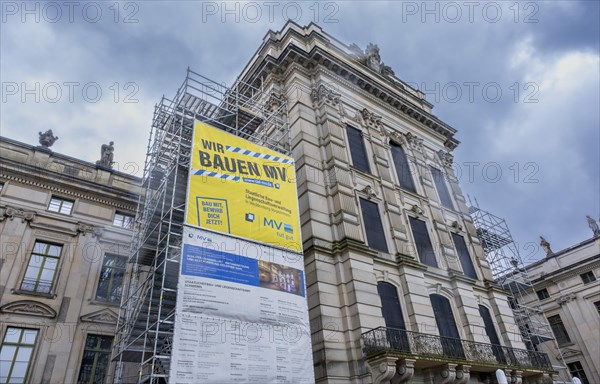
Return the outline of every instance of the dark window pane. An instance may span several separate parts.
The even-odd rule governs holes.
[[[430,298],[440,335],[442,339],[442,346],[445,356],[450,357],[464,359],[465,355],[461,344],[460,337],[453,315],[449,300],[440,295],[432,294]]]
[[[352,161],[353,167],[366,173],[370,173],[369,163],[366,151],[363,137],[361,131],[355,128],[348,126],[347,130]]]
[[[106,377],[108,371],[111,349],[113,338],[110,336],[92,335],[88,335],[86,339],[84,352],[79,373],[78,384],[101,384],[105,383]]]
[[[559,346],[571,342],[570,338],[562,321],[559,314],[548,318],[548,320]]]
[[[390,142],[392,155],[400,185],[403,188],[410,191],[415,192],[415,187],[406,155],[402,147],[394,142]]]
[[[543,300],[548,298],[550,297],[549,293],[546,288],[545,288],[535,292],[537,295],[539,300]]]
[[[471,258],[467,247],[463,237],[455,233],[452,233],[453,242],[454,242],[464,274],[469,277],[477,279],[477,275]]]
[[[587,284],[597,280],[596,279],[592,271],[590,271],[580,275],[581,278],[584,284]]]
[[[397,351],[410,352],[410,348],[407,335],[404,331],[405,329],[405,325],[399,300],[396,287],[391,284],[384,282],[378,282],[378,293],[380,297],[382,305],[382,312],[388,332],[387,333],[388,339],[393,349]]]
[[[594,304],[597,310],[599,315],[600,315],[600,301],[596,301],[598,302],[594,302]]]
[[[493,322],[492,317],[488,308],[479,304],[479,311],[480,315],[483,320],[486,333],[492,345],[492,351],[497,360],[498,364],[505,364],[506,360],[504,354],[500,345],[500,341]]]
[[[589,382],[581,364],[579,361],[575,361],[577,362],[568,363],[567,365],[572,376],[574,377],[578,377],[582,382],[582,384],[589,384]]]
[[[434,267],[438,267],[435,255],[430,239],[425,222],[421,220],[411,217],[409,217],[409,220],[412,231],[416,246],[418,255],[421,263]]]
[[[434,167],[430,167],[434,183],[440,199],[441,204],[445,207],[452,209],[454,208],[452,202],[448,188],[444,179],[443,173],[438,169]]]
[[[120,302],[124,276],[125,271],[126,259],[125,257],[113,255],[106,255],[104,259],[102,270],[101,270],[96,293],[96,299],[99,300],[113,302]]]
[[[360,198],[360,203],[363,219],[363,223],[367,236],[367,240],[369,247],[376,249],[383,252],[388,252],[387,244],[385,238],[384,232],[377,204],[364,199]]]

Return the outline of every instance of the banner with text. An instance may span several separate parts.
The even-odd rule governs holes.
[[[294,163],[293,159],[196,120],[194,129],[192,157],[188,189],[186,224],[197,227],[234,235],[301,252],[301,240]]]
[[[180,384],[215,383],[314,383],[311,340],[305,286],[303,254],[185,226],[183,233],[184,238],[178,285],[177,306],[170,371],[170,382]]]

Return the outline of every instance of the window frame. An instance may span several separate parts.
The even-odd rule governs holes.
[[[430,163],[429,167],[432,180],[438,197],[438,201],[442,207],[452,210],[455,210],[455,203],[453,199],[451,190],[448,186],[445,175],[444,171],[431,164]],[[433,171],[439,172],[439,178]],[[442,189],[442,192],[439,190]]]
[[[120,228],[132,230],[134,229],[135,217],[135,215],[132,215],[124,213],[120,211],[116,211],[113,217],[113,220],[112,225],[117,227]],[[117,217],[121,215],[122,219],[122,221],[121,219],[122,224],[118,224],[117,221]],[[126,225],[126,224],[129,220],[130,226]]]
[[[586,285],[594,282],[597,280],[595,274],[592,272],[594,271],[588,271],[579,275],[584,285]]]
[[[409,215],[408,218],[408,224],[411,229],[411,234],[415,247],[415,251],[417,255],[418,259],[420,263],[429,267],[439,268],[439,265],[435,249],[431,240],[430,231],[429,233],[429,228],[426,221]],[[425,255],[422,256],[419,251],[419,247],[417,246],[417,242],[415,234],[415,230],[411,220],[414,220],[422,222],[425,228],[425,233],[427,236],[428,240],[433,256],[433,260],[432,260],[435,265],[429,264],[425,259]]]
[[[383,217],[379,209],[379,204],[366,198],[359,196],[359,206],[361,217],[363,230],[365,235],[366,240],[366,244],[371,248],[379,252],[386,253],[390,253],[388,242],[386,236],[386,232],[384,228]],[[374,228],[376,234],[379,229],[380,229],[384,247],[381,248],[373,244],[380,244],[374,237],[372,230],[367,230],[373,226],[368,226],[367,220],[365,218],[365,212],[363,206],[363,201],[365,202],[365,206],[374,207],[374,211],[377,215],[379,219],[378,222],[381,228]],[[369,236],[370,232],[373,235]]]
[[[365,136],[364,131],[355,127],[351,125],[346,125],[346,133],[348,145],[348,150],[350,153],[350,158],[351,162],[350,164],[352,168],[361,172],[372,175],[371,166],[369,159],[369,155],[365,141]],[[357,132],[360,137],[360,145],[363,153],[358,153],[355,151],[353,151],[352,145],[352,141],[351,137],[350,132]],[[358,156],[365,158],[359,159],[364,161],[366,169],[363,169],[361,165],[359,165]]]
[[[471,256],[471,252],[469,252],[469,248],[466,242],[464,237],[460,234],[455,232],[451,232],[451,236],[454,247],[457,253],[458,258],[463,271],[463,274],[467,277],[472,278],[478,280],[477,270]],[[464,247],[464,254],[462,254],[456,242],[455,238],[460,238]],[[464,263],[468,263],[466,267]]]
[[[84,338],[80,357],[79,362],[79,367],[76,380],[76,383],[79,384],[83,366],[83,360],[88,349],[86,348],[88,337],[108,338],[112,338],[111,343],[110,349],[106,350],[99,350],[99,346],[98,348],[92,350],[94,353],[94,362],[92,366],[93,368],[90,379],[92,380],[86,383],[97,383],[94,379],[98,361],[98,352],[108,352],[108,364],[106,367],[106,374],[104,380],[101,384],[105,384],[107,380],[112,374],[112,364],[110,360],[111,353],[114,346],[115,336],[110,334],[96,333],[86,333]]]
[[[10,378],[11,380],[11,375],[10,375],[13,371],[16,360],[20,347],[31,347],[31,351],[25,374],[23,378],[23,383],[27,383],[31,375],[31,367],[37,351],[37,344],[40,337],[40,329],[36,328],[24,327],[11,325],[7,325],[4,330],[0,344],[0,353],[5,345],[14,346],[16,347],[10,364],[9,373],[7,376],[7,383]],[[19,337],[19,341],[15,343],[13,342],[7,342],[5,341],[8,334],[10,328],[21,330],[21,334]],[[24,335],[24,331],[28,331],[36,331],[35,340],[30,344],[26,344],[21,341]]]
[[[560,315],[556,314],[548,317],[548,322],[551,328],[556,340],[558,345],[561,346],[572,344],[572,341],[564,324]]]
[[[94,296],[94,301],[111,304],[120,304],[123,294],[124,287],[125,281],[125,277],[127,270],[127,258],[128,257],[110,253],[106,253],[103,258],[102,264],[100,268],[99,275],[97,280],[95,293]],[[107,296],[109,295],[111,290],[112,284],[112,279],[114,278],[114,274],[116,270],[122,270],[123,274],[123,278],[121,282],[121,287],[118,301],[114,301],[107,299],[99,298],[98,295],[100,291],[100,285],[102,281],[103,271],[105,267],[111,269],[109,280],[110,278],[111,282],[109,284],[107,291]],[[122,268],[115,266],[106,266],[105,264],[108,257],[113,257],[116,259],[125,259],[124,267]]]
[[[589,381],[586,374],[585,370],[581,361],[572,361],[574,362],[566,363],[567,367],[568,370],[572,377],[576,377],[580,379],[582,383],[583,384],[589,384]],[[576,364],[580,366],[578,367],[573,367],[576,369],[572,369],[571,365],[576,365]],[[583,377],[580,376],[581,372],[583,375]]]
[[[70,216],[72,215],[75,204],[75,200],[73,200],[61,197],[57,195],[52,195],[47,207],[47,211],[60,214],[63,215]],[[69,203],[71,204],[68,212],[62,212],[63,207],[65,203]],[[58,210],[54,210],[50,208],[53,206],[54,201],[59,201]]]
[[[536,294],[538,298],[541,301],[550,298],[550,295],[547,289],[548,288],[543,288],[539,290],[536,290]]]
[[[64,247],[64,244],[37,238],[33,240],[33,245],[29,253],[29,259],[20,280],[18,291],[21,293],[36,295],[52,295],[55,290],[61,265]],[[48,258],[56,259],[56,266],[53,273],[49,288],[47,292],[42,292],[37,290],[40,284],[42,274]],[[23,287],[32,261],[34,257],[39,257],[43,258],[39,266],[40,267],[34,266],[33,268],[39,268],[34,284],[35,288],[32,290]],[[60,247],[58,256],[39,253],[34,252],[38,243],[44,244],[47,253],[51,247]]]
[[[404,146],[392,140],[389,141],[391,157],[393,165],[400,188],[413,193],[417,194],[416,186],[407,153],[404,149]],[[401,175],[404,175],[405,172],[409,172],[405,178],[409,179],[408,185],[404,185]],[[395,155],[397,153],[403,163],[399,164]],[[394,147],[398,148],[398,150],[394,152]],[[398,169],[401,167],[406,169]]]

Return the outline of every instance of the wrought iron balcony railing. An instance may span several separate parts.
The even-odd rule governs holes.
[[[379,327],[362,334],[364,350],[367,356],[371,356],[383,353],[390,352],[421,358],[440,358],[468,362],[472,365],[475,363],[485,365],[503,366],[513,368],[549,371],[553,369],[546,353],[505,347],[500,345],[482,343],[408,331],[399,329]]]

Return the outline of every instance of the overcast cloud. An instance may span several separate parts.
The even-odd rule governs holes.
[[[435,2],[431,1],[273,2],[130,1],[114,2],[2,2],[0,39],[2,96],[0,123],[1,135],[37,146],[37,132],[51,128],[59,138],[52,150],[92,162],[100,158],[100,145],[114,139],[117,168],[140,176],[154,107],[163,95],[172,96],[183,81],[187,66],[216,81],[230,84],[257,49],[268,30],[280,30],[288,17],[303,25],[314,22],[340,41],[365,47],[370,41],[379,45],[383,61],[394,69],[397,76],[425,92],[437,116],[458,130],[460,145],[455,151],[455,167],[464,193],[477,198],[481,207],[506,219],[524,258],[534,259],[542,256],[541,250],[531,254],[527,243],[538,243],[542,233],[556,251],[592,237],[584,215],[600,216],[600,115],[599,1],[568,1],[542,2]]]

